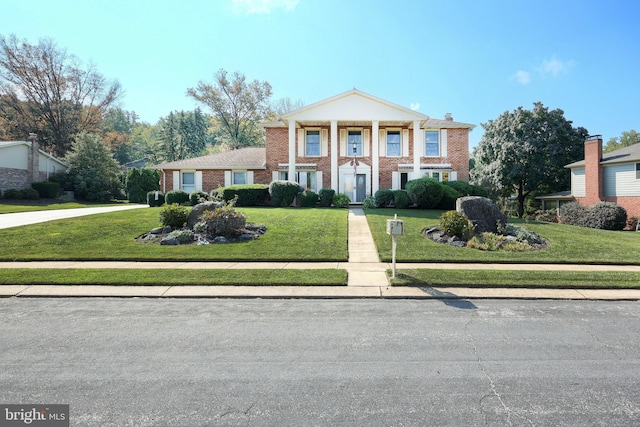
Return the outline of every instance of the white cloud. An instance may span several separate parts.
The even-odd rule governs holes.
[[[537,68],[537,71],[543,75],[549,75],[555,77],[559,75],[568,73],[575,64],[574,60],[564,61],[560,60],[554,56],[550,59],[545,59],[542,64],[542,65]]]
[[[420,103],[410,103],[410,109],[416,111],[418,111],[420,107]]]
[[[287,12],[293,11],[298,4],[300,0],[232,0],[232,5],[233,11],[237,13],[256,14],[268,14],[277,9],[283,9]]]
[[[529,84],[531,80],[529,72],[521,70],[519,70],[511,77],[514,79],[519,83],[523,85],[525,85]]]

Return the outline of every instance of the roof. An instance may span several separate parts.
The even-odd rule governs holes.
[[[558,192],[539,196],[536,196],[535,199],[542,200],[569,200],[573,199],[573,194],[572,196],[571,191],[560,191],[562,192]]]
[[[354,88],[348,91],[289,112],[282,114],[279,121],[263,123],[262,127],[286,127],[291,120],[307,125],[318,125],[333,120],[350,123],[356,125],[369,123],[373,120],[379,121],[381,126],[400,125],[398,124],[413,126],[413,122],[418,121],[422,127],[474,128],[475,125],[449,120],[442,120],[432,119],[427,115],[411,109],[374,96]]]
[[[601,165],[634,162],[640,162],[640,143],[606,153],[603,153],[603,157],[600,162]],[[582,161],[575,162],[565,166],[567,168],[577,168],[585,166],[585,160],[580,160]]]
[[[0,141],[0,149],[8,147],[15,146],[24,145],[30,148],[32,143],[29,141]],[[64,161],[43,150],[39,148],[39,153],[44,156],[52,160],[57,162],[66,167],[69,166]]]
[[[247,147],[240,149],[176,161],[161,164],[151,167],[157,169],[193,169],[204,170],[208,169],[212,170],[219,169],[227,170],[232,169],[266,169],[266,149],[263,147]]]

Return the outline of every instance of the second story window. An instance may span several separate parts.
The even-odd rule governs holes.
[[[306,141],[305,156],[320,156],[321,152],[320,134],[320,130],[308,130],[306,133]]]
[[[425,157],[440,157],[440,150],[439,131],[425,131]]]
[[[400,131],[387,131],[387,143],[386,152],[387,156],[401,156],[401,140]]]
[[[363,151],[362,142],[362,132],[359,130],[349,130],[348,133],[347,146],[348,152],[348,156],[362,156]]]

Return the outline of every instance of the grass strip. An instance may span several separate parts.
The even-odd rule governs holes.
[[[81,269],[74,268],[63,269],[0,269],[0,285],[140,285],[144,286],[161,285],[182,286],[186,285],[195,286],[239,285],[248,286],[347,286],[347,271],[342,269],[280,269],[276,270],[266,269],[249,269],[245,270],[227,269],[182,269],[178,270],[164,269]]]
[[[114,206],[122,206],[126,204],[125,202],[103,203],[95,203],[71,201],[61,201],[54,199],[40,199],[35,201],[26,200],[8,201],[6,200],[0,201],[0,214],[38,211],[80,208]]]
[[[435,269],[402,269],[396,271],[396,278],[391,280],[392,285],[399,286],[492,287],[517,288],[594,289],[640,289],[640,272],[600,272],[578,271],[549,271],[495,270],[457,270]]]

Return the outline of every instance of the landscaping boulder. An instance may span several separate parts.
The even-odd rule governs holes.
[[[188,216],[187,221],[187,228],[192,229],[194,225],[198,222],[198,219],[203,212],[208,211],[212,211],[218,208],[223,206],[223,202],[211,201],[200,203],[194,206]]]
[[[474,224],[476,233],[488,232],[497,234],[498,228],[497,224],[500,223],[501,227],[505,227],[507,222],[507,216],[501,212],[499,208],[494,202],[487,198],[476,196],[468,196],[457,199],[456,210],[464,215]]]

